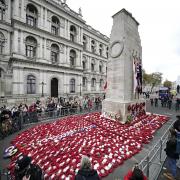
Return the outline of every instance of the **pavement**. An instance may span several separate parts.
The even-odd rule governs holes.
[[[166,115],[170,117],[170,119],[167,123],[163,125],[163,127],[156,132],[154,137],[152,141],[148,144],[145,144],[143,150],[138,154],[134,156],[130,159],[126,160],[123,165],[120,166],[113,171],[114,172],[110,174],[106,177],[102,179],[104,180],[123,180],[124,175],[132,168],[134,164],[141,161],[147,154],[162,136],[164,133],[169,127],[176,119],[176,115],[179,114],[180,114],[180,111],[177,112],[173,109],[170,110],[166,108],[158,107],[151,107],[149,101],[147,101],[147,112],[150,112],[159,114]],[[9,159],[3,159],[3,152],[5,148],[9,147],[11,140],[15,137],[20,133],[26,129],[36,125],[30,125],[26,127],[21,131],[13,134],[0,141],[0,170],[5,169],[10,161]],[[166,179],[163,175],[164,171],[163,168],[158,179],[157,180],[166,180]],[[151,166],[155,169],[154,170],[156,169],[156,165],[155,164]],[[178,174],[180,178],[180,169],[178,169]],[[5,177],[3,178],[2,176],[2,180],[6,178]],[[154,180],[156,179],[148,179],[150,180]]]

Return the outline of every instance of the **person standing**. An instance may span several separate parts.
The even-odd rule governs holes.
[[[172,104],[172,100],[173,99],[169,98],[167,104],[168,102],[168,108],[171,109]]]
[[[176,152],[180,155],[180,115],[178,115],[176,116],[177,120],[174,122],[173,127],[174,129],[176,134],[177,144],[176,148]],[[176,164],[179,169],[180,167],[180,159],[179,159]]]
[[[154,103],[154,99],[152,98],[150,99],[151,105],[152,107]]]
[[[168,178],[171,178],[172,179],[177,177],[177,165],[176,165],[178,158],[179,160],[179,155],[176,151],[176,149],[177,143],[176,138],[175,136],[171,136],[169,140],[167,141],[165,150],[167,157],[167,167],[170,172],[170,174],[166,173],[164,173],[164,176]]]
[[[155,98],[155,107],[158,107],[158,98]]]
[[[180,86],[178,84],[177,87],[177,92],[179,95]]]
[[[89,157],[85,156],[82,156],[81,162],[81,166],[76,176],[75,175],[75,180],[100,180],[100,178],[96,170],[92,169],[91,163]]]
[[[124,176],[124,180],[147,180],[147,178],[139,168],[137,164],[135,164],[135,166],[131,169],[133,170],[131,170]]]

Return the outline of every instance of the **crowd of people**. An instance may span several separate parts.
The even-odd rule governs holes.
[[[31,162],[31,158],[25,155],[21,155],[16,162],[14,171],[13,175],[15,179],[16,180],[43,180],[44,178],[44,174],[39,165],[33,164]],[[93,168],[89,157],[85,155],[83,155],[80,164],[80,168],[75,176],[75,180],[99,180],[101,179],[98,174],[98,172],[94,169]],[[128,171],[126,175],[124,176],[124,180],[147,180],[147,177],[143,174],[142,170],[138,167],[138,164],[135,164],[132,169],[133,170]]]
[[[34,122],[38,122],[43,116],[46,119],[50,117],[53,118],[77,113],[78,112],[91,111],[92,109],[97,110],[101,109],[101,104],[102,98],[98,97],[97,97],[93,99],[87,96],[83,98],[76,97],[78,98],[55,98],[50,98],[38,100],[34,103],[30,104],[21,103],[18,105],[8,106],[4,106],[0,108],[0,138],[2,138],[8,135],[21,129],[23,124]]]
[[[150,97],[150,100],[151,106],[157,107],[160,106],[164,108],[172,109],[176,109],[174,110],[177,111],[180,109],[180,99],[176,97],[171,94],[166,94],[168,95],[161,98],[156,97],[152,98],[154,97]]]

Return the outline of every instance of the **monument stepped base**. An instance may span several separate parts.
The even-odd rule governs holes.
[[[110,99],[105,99],[102,103],[102,115],[107,118],[114,120],[117,120],[121,122],[121,123],[125,123],[128,121],[130,121],[135,117],[141,113],[141,114],[146,112],[146,108],[145,101],[144,99],[139,99],[131,101],[124,101],[116,99],[112,99],[108,98]]]

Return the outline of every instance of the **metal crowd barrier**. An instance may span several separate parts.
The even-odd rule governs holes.
[[[154,180],[158,179],[167,156],[164,150],[166,146],[166,143],[168,139],[169,135],[169,130],[172,126],[174,122],[172,122],[160,139],[153,147],[152,149],[144,158],[139,164],[140,169],[143,171],[144,175],[146,175],[148,179],[149,180]]]
[[[40,112],[39,113],[35,111],[36,112],[20,112],[20,114],[17,118],[17,116],[11,119],[12,124],[8,131],[9,132],[3,133],[3,131],[1,125],[0,126],[0,140],[14,133],[19,131],[24,127],[29,125],[30,124],[35,124],[39,122],[47,121],[56,119],[61,118],[66,116],[75,115],[81,114],[88,113],[101,110],[101,105],[97,106],[93,106],[92,108],[79,109],[81,108],[63,108],[59,110],[50,111]]]

